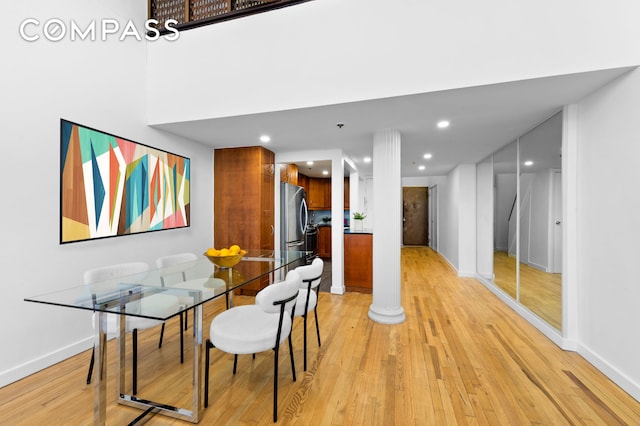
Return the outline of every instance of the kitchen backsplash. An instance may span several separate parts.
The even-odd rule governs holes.
[[[331,218],[331,211],[326,210],[313,210],[309,212],[309,219],[310,223],[315,224],[321,224],[326,223],[322,219],[326,217]],[[349,226],[350,214],[350,210],[344,210],[343,221],[343,226]],[[332,222],[327,222],[330,223]]]

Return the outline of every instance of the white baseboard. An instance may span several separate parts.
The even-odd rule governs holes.
[[[640,402],[640,385],[632,380],[613,366],[600,356],[583,345],[579,345],[577,351],[579,354],[621,388],[636,400]]]
[[[345,293],[345,287],[343,286],[333,286],[333,284],[330,288],[330,293],[333,294],[337,294],[341,295]]]
[[[64,347],[60,349],[24,363],[5,371],[0,372],[0,388],[33,374],[77,354],[93,347],[93,337],[89,337]],[[89,357],[87,360],[87,367],[89,362]]]

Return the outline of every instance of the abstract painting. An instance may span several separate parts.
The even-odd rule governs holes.
[[[94,239],[190,226],[190,159],[141,144],[65,120],[61,118],[60,199],[61,205],[60,244]]]

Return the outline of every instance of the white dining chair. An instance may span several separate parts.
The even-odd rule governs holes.
[[[307,371],[307,318],[309,312],[314,311],[316,327],[318,346],[321,346],[321,341],[320,334],[317,311],[318,295],[318,289],[320,284],[323,271],[324,263],[321,258],[316,257],[311,264],[297,267],[294,271],[298,272],[301,278],[301,285],[297,300],[294,316],[303,317],[304,323],[304,371]]]
[[[205,408],[208,404],[210,350],[214,347],[228,353],[234,354],[233,374],[236,374],[238,354],[254,354],[270,350],[274,350],[274,359],[273,422],[277,421],[278,358],[280,345],[285,339],[289,339],[289,348],[293,380],[296,381],[291,334],[293,315],[300,284],[300,275],[294,271],[290,271],[287,275],[285,281],[272,284],[261,290],[256,296],[256,304],[233,307],[221,313],[212,320],[210,328],[210,337],[206,342],[205,381]]]
[[[96,283],[117,282],[126,277],[127,283],[140,283],[147,275],[150,268],[148,264],[143,262],[129,262],[91,269],[84,272],[84,284],[88,285]],[[169,295],[157,294],[139,301],[127,303],[127,309],[146,313],[151,316],[156,315],[160,316],[169,315],[177,311],[179,307],[179,302],[177,297]],[[137,330],[150,328],[161,325],[162,329],[159,344],[161,348],[164,328],[164,322],[162,321],[139,317],[125,316],[126,326],[126,333],[132,333],[132,376],[133,395],[137,394]],[[114,336],[117,332],[117,314],[108,314],[107,319],[107,333]],[[95,360],[95,345],[92,354],[87,379],[87,385],[91,382],[92,372]],[[95,326],[95,319],[91,322]]]
[[[177,275],[181,281],[187,281],[187,271],[194,266],[194,263],[198,258],[196,254],[187,252],[170,255],[160,257],[156,259],[156,265],[160,271],[161,284],[165,286],[165,279],[171,276]],[[188,330],[188,317],[187,312],[181,312],[179,317],[180,323],[180,362],[184,363],[184,337],[183,330]],[[191,303],[183,297],[178,297],[181,304]],[[194,311],[194,322],[195,320],[195,309]]]

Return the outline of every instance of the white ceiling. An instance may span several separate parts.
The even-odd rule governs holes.
[[[272,140],[264,146],[275,152],[342,148],[344,154],[352,159],[362,176],[371,176],[373,163],[365,164],[362,158],[372,155],[373,134],[380,129],[393,128],[401,132],[402,177],[437,176],[445,175],[457,165],[476,163],[501,147],[516,139],[560,110],[563,105],[574,103],[632,68],[606,70],[421,94],[300,109],[194,121],[162,124],[153,126],[217,148],[260,145],[258,138],[262,134],[268,134]],[[436,122],[446,118],[451,124],[448,129],[437,129]],[[434,156],[429,160],[423,159],[423,155],[428,152]],[[417,170],[420,164],[427,166],[424,171]],[[316,172],[306,171],[311,177]],[[336,123],[344,123],[340,129]]]

